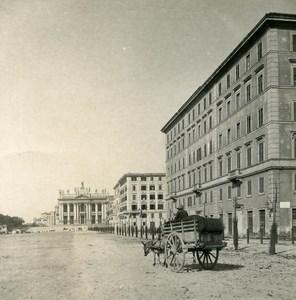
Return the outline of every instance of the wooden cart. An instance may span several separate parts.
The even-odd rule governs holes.
[[[224,228],[220,219],[208,218],[197,216],[191,217],[193,218],[187,220],[176,222],[169,222],[164,225],[163,237],[165,241],[165,257],[168,267],[175,272],[180,272],[184,266],[185,262],[186,254],[190,252],[197,257],[199,263],[204,270],[209,270],[214,268],[218,260],[220,250],[228,244],[223,241],[224,233]]]

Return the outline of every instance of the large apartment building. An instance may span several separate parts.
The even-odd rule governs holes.
[[[260,21],[208,78],[181,107],[161,129],[166,136],[166,165],[168,193],[167,199],[170,209],[182,202],[190,213],[199,213],[208,217],[219,217],[223,219],[226,234],[231,236],[234,213],[238,218],[239,235],[245,235],[248,228],[251,234],[257,234],[262,230],[267,236],[274,216],[277,222],[279,231],[283,234],[289,234],[292,226],[296,226],[296,70],[296,15],[268,13]]]
[[[114,192],[115,198],[114,200],[115,206],[113,210],[117,212],[117,219],[113,218],[113,224],[117,226],[136,226],[140,229],[140,226],[147,226],[148,228],[157,227],[167,219],[165,202],[166,188],[165,173],[127,173],[120,178],[114,187]]]

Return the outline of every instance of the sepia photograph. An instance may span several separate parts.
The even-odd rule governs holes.
[[[251,299],[293,300],[296,292],[296,0],[0,0],[0,175],[0,300],[7,300],[108,300]]]

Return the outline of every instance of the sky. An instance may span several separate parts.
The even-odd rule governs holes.
[[[53,210],[57,202],[59,189],[72,191],[83,182],[93,190],[106,189],[110,195],[114,193],[113,187],[123,174],[131,172],[165,172],[165,136],[160,130],[179,108],[214,71],[264,15],[269,12],[296,13],[296,0],[286,0],[112,0],[0,0],[0,122],[0,214],[23,217],[28,223],[43,212]]]

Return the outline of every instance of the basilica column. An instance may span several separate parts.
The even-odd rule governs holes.
[[[98,224],[98,203],[96,203],[95,206],[95,224]]]
[[[88,215],[89,213],[88,223],[91,224],[91,205],[89,202],[88,207]]]
[[[63,206],[61,203],[59,206],[59,224],[63,224]]]
[[[74,224],[78,223],[77,222],[77,204],[74,204]]]
[[[70,224],[70,204],[67,204],[67,224]]]

